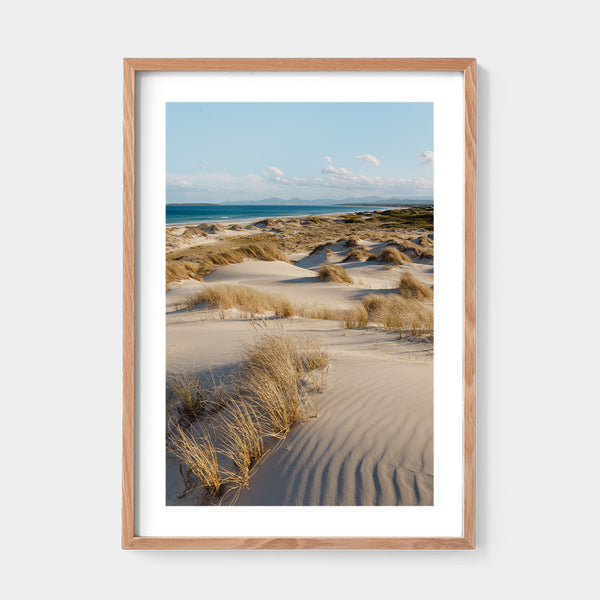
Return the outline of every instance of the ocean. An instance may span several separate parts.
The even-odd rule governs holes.
[[[166,224],[209,222],[224,222],[248,219],[261,219],[274,217],[314,215],[355,212],[365,210],[386,210],[384,206],[345,206],[320,205],[314,206],[296,205],[178,205],[166,205]]]

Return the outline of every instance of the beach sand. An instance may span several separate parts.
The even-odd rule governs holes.
[[[317,414],[295,426],[283,440],[267,440],[267,452],[254,464],[249,484],[238,491],[233,498],[211,498],[210,503],[235,502],[239,505],[433,505],[433,342],[431,336],[401,337],[398,331],[373,323],[361,328],[342,328],[337,320],[295,317],[269,320],[272,326],[294,335],[308,335],[317,338],[330,357],[325,387],[310,394]],[[393,295],[403,273],[409,273],[428,287],[433,287],[433,257],[414,256],[410,264],[389,266],[375,260],[343,262],[349,249],[333,238],[328,246],[311,254],[310,242],[287,248],[286,255],[291,262],[246,259],[238,263],[218,266],[199,280],[187,279],[171,283],[166,293],[166,350],[167,374],[210,374],[216,378],[226,377],[242,364],[244,347],[258,336],[251,317],[232,307],[224,312],[200,303],[191,311],[181,305],[189,295],[212,286],[241,285],[263,293],[279,295],[300,306],[322,306],[339,311],[354,309],[367,294]],[[265,229],[245,225],[242,231],[221,230],[176,241],[185,233],[186,227],[167,227],[171,255],[203,246],[226,247],[242,236],[265,234]],[[196,504],[202,501],[197,493],[186,493],[178,458],[167,454],[167,504]],[[389,242],[390,230],[374,230],[369,238],[367,226],[358,226],[361,246],[377,254]],[[355,282],[347,284],[319,280],[317,273],[323,263],[342,265]],[[286,237],[286,221],[272,224],[274,243],[293,234],[305,236],[300,219],[293,219]],[[416,243],[428,230],[410,228],[392,231],[395,237]]]

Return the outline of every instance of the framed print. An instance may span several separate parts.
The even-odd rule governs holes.
[[[392,549],[475,549],[475,235],[476,63],[474,59],[125,59],[124,64],[124,337],[122,546],[128,549],[357,548]]]

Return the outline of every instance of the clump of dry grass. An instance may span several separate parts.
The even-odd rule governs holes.
[[[214,234],[219,233],[225,231],[225,229],[222,225],[218,224],[211,224],[206,227],[205,230],[207,233],[211,233]]]
[[[349,329],[367,327],[369,323],[369,313],[362,304],[355,309],[346,311],[341,317],[340,322],[343,328]]]
[[[295,303],[284,296],[262,292],[246,286],[229,284],[214,284],[186,297],[181,301],[181,306],[191,311],[199,303],[207,303],[209,307],[220,310],[221,318],[225,318],[225,310],[236,308],[247,316],[252,317],[270,315],[286,318],[295,316],[310,319],[339,320],[344,312],[339,309],[316,303],[311,304]]]
[[[211,272],[217,267],[240,263],[247,259],[270,261],[281,261],[290,263],[286,255],[270,242],[258,241],[219,250],[211,250],[197,258],[193,254],[189,255],[187,261],[177,259],[167,260],[166,266],[167,276],[167,285],[173,282],[191,277],[201,281],[205,275]],[[190,251],[198,251],[197,248]]]
[[[199,226],[193,226],[186,228],[181,237],[187,239],[194,237],[207,237],[207,233]]]
[[[429,245],[419,245],[412,241],[403,239],[399,240],[394,240],[392,239],[387,242],[398,247],[398,249],[407,255],[412,258],[429,259],[433,259],[434,256],[432,243]],[[425,234],[420,239],[425,239]]]
[[[277,225],[284,223],[281,219],[267,218],[265,219],[264,219],[254,223],[255,226],[260,227],[273,227]]]
[[[167,383],[167,396],[169,405],[184,422],[190,423],[199,418],[206,406],[205,393],[197,377],[187,374],[174,374],[169,377]]]
[[[354,281],[344,268],[338,265],[328,264],[322,265],[317,274],[318,278],[324,281],[329,281],[339,283],[353,283]]]
[[[350,250],[345,257],[342,262],[359,261],[364,261],[369,260],[371,254],[364,247],[360,246],[359,247],[355,247]],[[374,254],[375,258],[377,258]]]
[[[238,487],[245,487],[249,482],[251,469],[264,452],[264,441],[265,433],[259,416],[255,410],[249,405],[237,403],[231,413],[223,419],[219,434],[219,441],[224,455],[230,459],[235,470],[229,474],[229,480]]]
[[[417,279],[410,273],[404,273],[402,276],[397,289],[401,296],[408,298],[419,300],[433,300],[433,292],[431,288]]]
[[[200,266],[196,263],[184,261],[168,261],[166,264],[166,280],[167,288],[172,282],[179,281],[190,278],[200,281],[203,279]]]
[[[433,241],[431,237],[431,234],[424,233],[415,240],[415,243],[418,243],[421,247],[425,247],[429,248],[433,247]]]
[[[240,224],[233,224],[227,229],[231,230],[236,231],[243,231],[246,229]]]
[[[356,236],[351,236],[347,238],[342,238],[337,242],[343,242],[344,248],[360,248],[362,247],[359,240]]]
[[[199,426],[184,428],[180,422],[171,422],[167,442],[168,451],[181,461],[186,494],[200,487],[208,500],[230,492],[238,493],[241,488],[248,485],[253,467],[265,451],[265,440],[269,437],[283,439],[294,425],[316,415],[317,411],[311,401],[310,393],[324,386],[329,357],[315,337],[290,335],[280,331],[267,330],[266,325],[257,324],[264,332],[251,344],[245,348],[242,366],[233,378],[227,409],[211,419],[202,430]]]
[[[219,251],[209,252],[206,258],[207,263],[206,267],[212,271],[215,266],[222,266],[230,264],[235,264],[247,259],[270,261],[277,261],[290,262],[285,255],[274,245],[270,243],[250,243],[242,246],[226,249]]]
[[[309,254],[311,256],[315,254],[324,250],[330,250],[330,246],[333,244],[331,242],[327,242],[318,245],[314,248],[313,249]]]
[[[196,437],[192,432],[175,422],[171,426],[167,439],[167,448],[187,469],[191,473],[198,484],[203,487],[208,497],[220,496],[223,490],[224,480],[219,467],[216,447],[209,436],[205,433]]]
[[[205,302],[212,308],[218,309],[223,317],[226,310],[235,308],[253,317],[257,315],[262,315],[272,312],[275,316],[284,317],[290,317],[295,315],[295,307],[290,300],[282,296],[262,292],[246,286],[218,284],[209,286],[190,296],[186,299],[188,308],[192,310],[196,304]]]
[[[325,369],[330,359],[315,338],[294,336],[273,332],[268,332],[252,344],[246,347],[244,355],[245,363],[244,379],[240,384],[241,395],[252,403],[256,410],[263,414],[267,431],[275,437],[283,438],[296,423],[306,420],[310,415],[310,405],[306,385],[306,375],[313,371]]]
[[[399,265],[407,264],[412,262],[410,258],[404,253],[399,251],[396,247],[392,246],[387,246],[380,252],[379,260],[384,263],[390,263],[394,264]]]
[[[369,294],[362,299],[362,305],[369,315],[369,321],[375,323],[381,323],[385,328],[399,331],[401,336],[414,336],[433,333],[433,312],[430,307],[416,300],[403,298],[394,294],[383,295],[379,294]]]

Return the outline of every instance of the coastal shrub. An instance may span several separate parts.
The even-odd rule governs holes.
[[[415,278],[411,273],[404,273],[402,276],[397,289],[399,294],[405,298],[410,298],[420,300],[429,300],[433,299],[433,291],[429,286]]]
[[[318,278],[324,281],[329,281],[339,283],[353,283],[353,279],[344,268],[338,265],[326,264],[322,265],[317,274]]]
[[[387,246],[380,252],[379,260],[384,263],[390,263],[394,264],[399,265],[407,264],[412,262],[410,258],[405,254],[401,252],[393,246]]]

